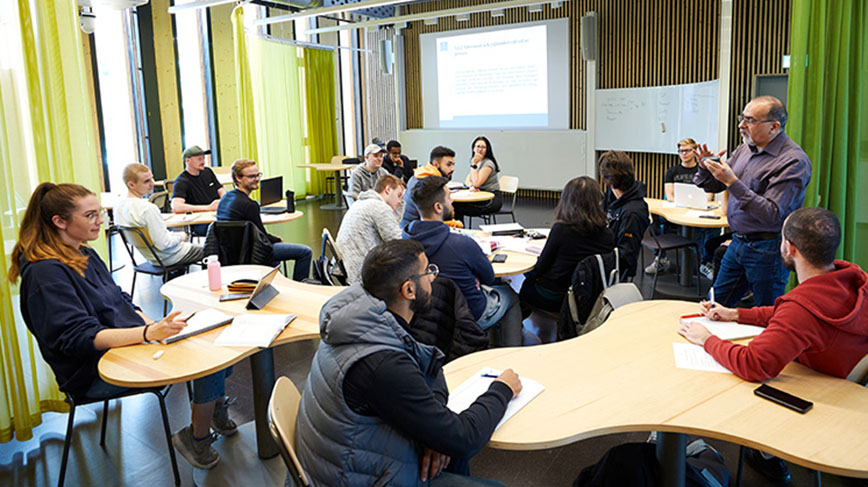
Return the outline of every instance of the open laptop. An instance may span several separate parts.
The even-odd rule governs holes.
[[[694,184],[682,183],[674,183],[674,192],[675,206],[678,207],[705,210],[716,207],[709,204],[707,193],[702,189]]]
[[[267,207],[267,205],[273,204],[283,200],[283,195],[282,176],[278,176],[273,178],[265,179],[260,182],[260,212],[264,214],[280,214],[286,211],[285,206],[275,207]]]

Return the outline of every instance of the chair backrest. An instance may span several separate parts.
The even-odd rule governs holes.
[[[161,212],[168,212],[169,200],[169,191],[160,191],[154,193],[149,196],[148,200],[159,208]]]
[[[499,179],[500,188],[501,192],[508,193],[516,193],[518,188],[519,182],[519,178],[514,176],[501,176]]]
[[[153,245],[146,228],[115,226],[120,234],[131,259],[133,266],[137,265],[133,248],[137,250],[148,260],[160,267],[165,267],[158,255]]]
[[[250,221],[218,221],[209,225],[205,243],[205,255],[217,255],[221,265],[239,265],[246,264],[271,265],[273,258],[273,247],[267,237]]]
[[[349,156],[341,155],[336,155],[331,158],[331,164],[341,164],[344,159],[348,157]]]
[[[352,206],[352,205],[355,201],[355,197],[351,194],[349,193],[342,193],[348,208]]]
[[[347,286],[347,273],[344,265],[342,256],[337,246],[328,229],[324,228],[322,234],[322,239],[320,257],[313,262],[313,270],[314,278],[324,285],[341,286]]]
[[[864,356],[852,370],[846,379],[860,384],[864,386],[868,385],[868,355]]]
[[[268,406],[268,416],[269,430],[277,445],[281,455],[294,480],[297,485],[308,486],[310,483],[295,452],[295,437],[296,421],[301,397],[293,383],[286,376],[280,376],[275,383]]]

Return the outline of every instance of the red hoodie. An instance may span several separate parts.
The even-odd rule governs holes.
[[[868,275],[857,265],[843,261],[835,261],[835,271],[810,278],[785,295],[778,298],[773,306],[738,309],[738,322],[767,328],[747,345],[737,345],[714,336],[706,340],[704,347],[718,362],[746,381],[760,381],[777,376],[786,365],[793,360],[822,373],[844,378],[868,352]]]

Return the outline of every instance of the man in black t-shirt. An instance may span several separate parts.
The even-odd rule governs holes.
[[[210,168],[205,165],[205,155],[210,154],[211,150],[204,150],[197,146],[192,146],[184,151],[185,170],[176,179],[174,185],[171,204],[174,213],[198,212],[207,211],[216,211],[220,199],[226,192]]]

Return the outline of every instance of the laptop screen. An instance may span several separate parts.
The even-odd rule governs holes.
[[[280,201],[283,199],[282,176],[266,179],[265,179],[260,182],[260,206],[266,206]]]

